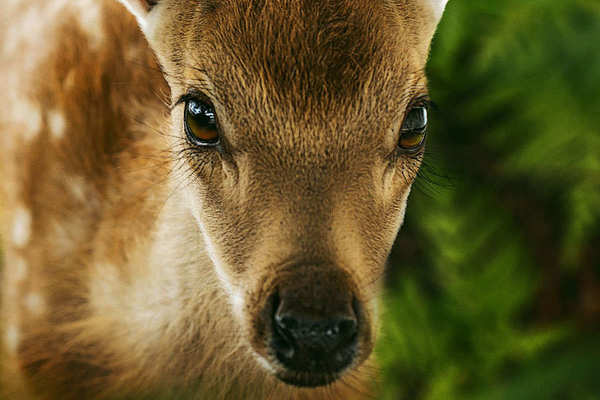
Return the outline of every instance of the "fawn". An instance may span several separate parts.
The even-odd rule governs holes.
[[[378,329],[378,298],[386,260],[404,217],[407,198],[422,160],[427,126],[427,91],[424,70],[433,34],[447,1],[438,0],[5,0],[0,18],[1,58],[0,156],[3,277],[2,288],[3,390],[10,399],[359,399],[372,397],[375,368],[372,352]]]

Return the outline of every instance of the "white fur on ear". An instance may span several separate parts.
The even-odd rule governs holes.
[[[449,0],[426,0],[430,3],[435,15],[438,20],[442,17],[445,7],[448,1]]]
[[[147,22],[147,18],[148,14],[152,7],[159,2],[156,0],[119,0],[136,18],[141,28],[144,30],[146,26]]]

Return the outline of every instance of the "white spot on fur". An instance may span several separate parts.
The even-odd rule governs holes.
[[[45,301],[39,293],[35,292],[31,292],[26,296],[25,300],[25,304],[28,310],[33,314],[38,316],[44,313],[45,309]]]
[[[26,260],[21,257],[17,257],[13,265],[13,270],[15,282],[16,283],[23,281],[27,276],[28,272],[28,268],[29,268]]]
[[[50,131],[52,138],[57,140],[63,138],[65,133],[66,125],[66,121],[64,115],[60,112],[56,110],[51,110],[48,114],[47,119],[48,117],[48,123]]]
[[[102,13],[101,2],[94,0],[81,0],[77,2],[79,6],[78,14],[80,27],[87,33],[91,47],[98,47],[102,42],[105,36],[102,27]]]
[[[14,325],[9,325],[5,332],[5,340],[6,346],[9,352],[14,354],[17,351],[20,340],[20,334],[18,328]]]
[[[23,137],[28,141],[34,139],[40,132],[42,125],[42,115],[40,109],[28,99],[14,99],[14,103],[12,104],[11,115],[14,121],[22,131]]]
[[[37,4],[34,6],[29,6],[26,12],[18,11],[11,23],[16,29],[11,33],[12,41],[12,45],[5,49],[7,54],[17,58],[22,54],[27,54],[28,56],[21,59],[21,70],[27,74],[31,73],[38,64],[47,54],[49,48],[42,39],[48,37],[50,31],[54,26],[54,15],[48,13],[48,4]],[[50,23],[45,21],[53,21]]]
[[[88,36],[91,47],[99,45],[105,36],[102,30],[102,9],[104,2],[93,0],[66,0],[38,1],[33,5],[29,5],[27,1],[22,0],[14,3],[14,6],[5,4],[5,0],[2,1],[2,16],[6,16],[9,21],[7,32],[4,33],[3,42],[0,46],[4,53],[0,55],[8,60],[17,58],[19,68],[25,75],[31,74],[48,55],[48,52],[54,50],[52,45],[53,41],[44,39],[54,36],[56,28],[66,22],[70,16],[74,16],[78,19],[80,27]],[[23,59],[22,54],[28,54]]]
[[[18,206],[14,214],[13,220],[12,235],[12,240],[14,245],[21,248],[28,244],[31,236],[31,229],[32,219],[30,211],[21,206]]]

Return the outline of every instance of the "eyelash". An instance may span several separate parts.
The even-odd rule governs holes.
[[[431,99],[428,94],[423,94],[425,95],[418,96],[416,97],[411,101],[406,109],[409,111],[413,108],[418,107],[424,107],[428,109],[429,110],[434,109],[436,108],[435,104]]]
[[[172,110],[179,106],[179,105],[187,103],[189,100],[193,100],[197,99],[205,101],[209,101],[208,100],[205,95],[199,92],[189,92],[181,96],[174,104],[171,108],[171,110]]]

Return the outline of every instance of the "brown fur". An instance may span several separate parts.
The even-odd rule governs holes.
[[[423,70],[436,21],[425,1],[163,0],[153,7],[145,38],[121,5],[112,0],[9,1],[0,21],[0,36],[3,40],[0,91],[4,96],[0,114],[0,163],[4,268],[2,300],[4,340],[4,387],[10,399],[155,398],[217,399],[266,398],[312,399],[367,398],[375,377],[371,353],[377,332],[377,294],[387,255],[403,219],[406,200],[421,159],[394,154],[399,126],[411,101],[427,92]],[[334,383],[324,388],[301,389],[286,385],[260,364],[259,358],[278,374],[282,370],[266,346],[267,323],[261,313],[276,287],[299,291],[301,298],[331,292],[333,303],[352,292],[364,306],[358,357],[353,367]],[[224,152],[191,149],[183,137],[182,106],[170,108],[181,95],[194,86],[214,102],[224,134]]]

